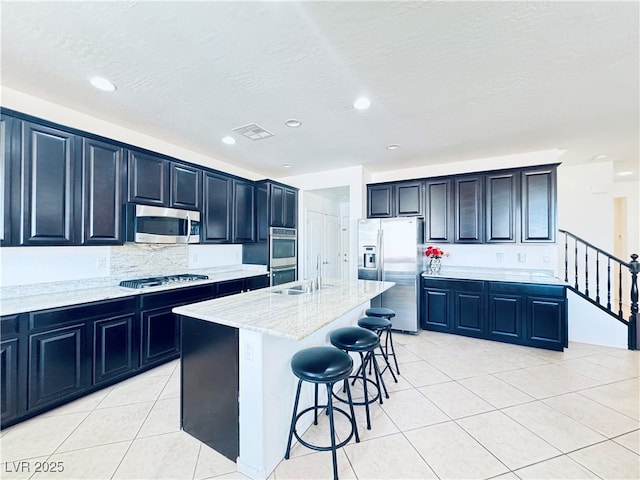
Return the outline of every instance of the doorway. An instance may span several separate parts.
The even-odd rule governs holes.
[[[614,256],[626,262],[630,262],[630,255],[627,242],[628,237],[627,226],[627,197],[614,197],[613,214],[613,223],[614,235],[613,252]],[[625,271],[622,276],[622,284],[620,284],[620,276],[614,271],[614,305],[618,305],[620,301],[620,291],[622,291],[622,299],[629,298],[627,294],[630,290],[629,277]],[[623,301],[622,306],[623,316],[628,319],[630,315],[630,305]]]
[[[349,216],[343,212],[348,212],[349,192],[348,187],[338,187],[304,192],[304,253],[302,257],[304,261],[303,272],[306,279],[315,279],[319,268],[323,280],[331,279],[337,281],[348,278],[349,266],[349,239],[348,232]]]

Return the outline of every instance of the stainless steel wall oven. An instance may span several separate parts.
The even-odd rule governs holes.
[[[270,227],[269,240],[269,265],[271,276],[271,284],[276,285],[297,280],[297,254],[298,250],[297,239],[297,230],[293,228]]]

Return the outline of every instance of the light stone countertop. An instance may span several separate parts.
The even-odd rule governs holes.
[[[325,326],[394,286],[395,282],[383,282],[363,280],[355,280],[335,283],[313,292],[296,295],[283,295],[274,292],[296,285],[303,285],[305,282],[295,282],[227,297],[210,300],[174,308],[172,311],[177,314],[237,328],[249,329],[265,334],[299,340],[306,338]]]
[[[218,282],[267,274],[266,267],[251,266],[254,268],[240,267],[232,269],[207,269],[191,270],[179,273],[191,273],[208,275],[210,279],[138,289],[122,287],[115,285],[90,288],[82,288],[82,282],[74,282],[75,288],[67,290],[56,291],[52,286],[48,287],[52,290],[47,293],[33,294],[10,298],[3,298],[0,302],[0,315],[2,316],[87,303],[128,297],[133,296],[201,285]],[[42,287],[47,288],[48,284]]]
[[[524,283],[565,286],[565,282],[554,276],[537,271],[524,271],[510,270],[488,269],[471,269],[467,270],[459,269],[445,269],[443,268],[440,273],[434,274],[427,271],[422,273],[422,278],[433,279],[444,279],[475,280],[496,281],[516,283]]]

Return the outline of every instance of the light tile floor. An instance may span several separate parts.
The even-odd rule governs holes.
[[[372,431],[365,430],[363,410],[357,410],[361,443],[351,442],[338,452],[340,478],[375,479],[409,478],[420,479],[546,478],[561,479],[640,479],[640,352],[574,343],[562,353],[424,331],[416,336],[394,334],[401,374],[396,384],[385,374],[391,398],[372,408]],[[175,361],[0,432],[0,478],[107,479],[177,479],[246,478],[235,471],[235,464],[179,429],[179,362]],[[283,460],[271,475],[272,479],[332,478],[330,452],[315,452],[296,444],[290,460]],[[305,438],[327,444],[328,422],[323,421],[305,434]],[[38,462],[64,468],[63,472],[34,472]],[[338,436],[348,432],[348,422],[339,415],[336,420]]]

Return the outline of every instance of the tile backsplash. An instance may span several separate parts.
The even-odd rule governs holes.
[[[0,284],[3,288],[12,286],[71,281],[86,281],[93,284],[117,283],[124,279],[183,273],[189,270],[242,264],[242,245],[153,245],[128,243],[122,246],[84,247],[12,247],[0,249]]]

